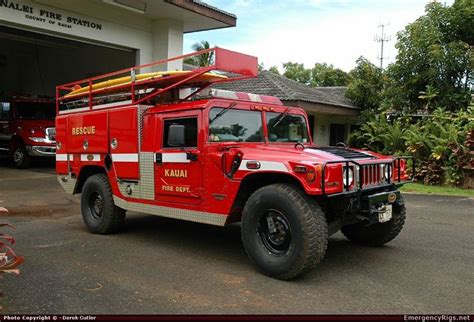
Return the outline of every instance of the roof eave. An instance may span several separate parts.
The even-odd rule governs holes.
[[[165,2],[170,4],[195,13],[209,18],[218,21],[227,25],[226,27],[222,27],[220,28],[232,27],[236,26],[237,17],[233,14],[225,12],[207,4],[197,1],[175,0],[164,0]]]

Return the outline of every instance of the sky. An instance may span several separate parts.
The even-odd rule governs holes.
[[[432,0],[203,0],[209,4],[237,15],[237,27],[186,34],[184,38],[184,52],[191,52],[193,43],[203,40],[209,41],[211,45],[233,50],[252,55],[257,56],[267,70],[271,66],[276,66],[282,71],[282,63],[289,61],[303,63],[306,68],[312,68],[315,63],[328,63],[349,72],[354,66],[357,57],[364,56],[379,67],[380,43],[374,41],[375,35],[382,33],[378,25],[385,24],[385,34],[392,39],[385,44],[384,57],[384,67],[396,59],[396,33],[423,14],[425,5]],[[447,0],[442,3],[452,4],[453,0]]]

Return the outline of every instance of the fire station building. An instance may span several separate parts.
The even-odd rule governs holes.
[[[0,0],[0,97],[11,95],[39,95],[54,96],[56,85],[101,74],[182,54],[183,50],[183,34],[199,31],[236,26],[236,16],[197,0],[8,0]],[[181,62],[174,62],[162,67],[172,70],[181,69]]]

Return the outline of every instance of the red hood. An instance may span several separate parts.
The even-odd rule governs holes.
[[[255,147],[255,146],[250,147],[243,146],[238,148],[243,154],[243,158],[247,160],[274,161],[280,161],[278,162],[286,161],[302,163],[318,163],[330,161],[342,161],[347,159],[327,151],[318,150],[318,147],[311,147],[307,146],[304,150],[301,148],[296,148],[292,145],[267,145]],[[368,156],[365,158],[358,158],[356,162],[363,163],[370,163],[380,159],[391,160],[391,157],[382,155],[372,152],[363,150],[348,148],[350,151],[359,152]]]
[[[28,131],[32,129],[39,130],[39,131],[43,130],[49,127],[55,127],[55,123],[54,120],[17,120],[17,125],[21,127],[23,131]]]

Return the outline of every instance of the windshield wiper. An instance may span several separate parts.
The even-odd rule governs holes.
[[[277,121],[272,126],[272,128],[274,128],[286,117],[289,112],[291,108],[292,107],[288,107],[286,110],[279,115]]]
[[[237,104],[235,101],[228,106],[222,109],[214,118],[210,120],[209,124],[213,124],[212,123],[223,115],[230,109],[236,106]]]

